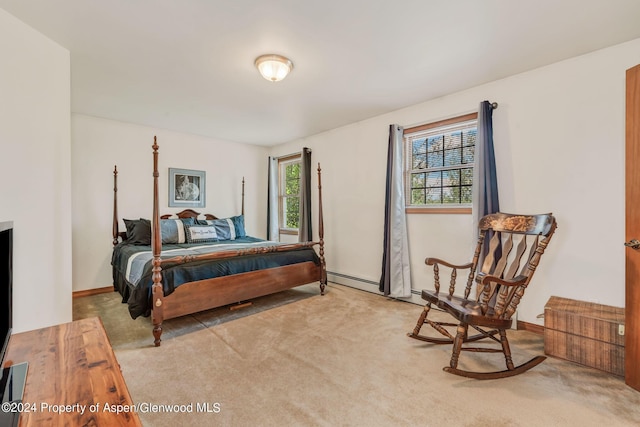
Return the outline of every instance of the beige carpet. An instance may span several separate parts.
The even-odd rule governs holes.
[[[102,317],[134,402],[151,404],[192,405],[192,413],[139,413],[145,426],[201,425],[206,426],[622,426],[640,426],[640,394],[625,385],[623,379],[552,357],[523,375],[500,380],[478,381],[454,376],[441,371],[449,362],[449,346],[434,346],[405,337],[412,330],[421,307],[330,283],[326,296],[319,296],[317,285],[309,285],[257,300],[252,307],[233,311],[223,308],[166,322],[162,346],[154,349],[149,318],[132,320],[114,292],[74,300],[74,318],[97,316]],[[543,352],[543,337],[526,331],[510,331],[509,335],[515,363],[520,363]],[[504,370],[502,355],[462,353],[460,368]]]

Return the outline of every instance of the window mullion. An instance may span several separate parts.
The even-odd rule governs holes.
[[[419,169],[414,169],[409,172],[410,174],[421,173],[427,173],[432,172],[445,171],[461,169],[471,169],[473,168],[473,164],[461,164],[459,165],[445,166],[439,167]]]

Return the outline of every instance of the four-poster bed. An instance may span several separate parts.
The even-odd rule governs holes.
[[[114,280],[114,286],[128,304],[131,317],[152,315],[154,344],[160,346],[163,320],[186,315],[247,300],[318,281],[323,296],[327,280],[324,253],[324,236],[322,205],[321,170],[318,164],[318,199],[319,241],[288,244],[265,241],[244,235],[244,178],[242,188],[242,215],[221,221],[214,215],[206,214],[206,220],[197,220],[198,212],[188,209],[178,213],[178,221],[183,221],[186,234],[203,224],[217,223],[216,227],[228,223],[231,228],[231,240],[187,244],[163,245],[161,221],[169,221],[170,215],[160,216],[158,199],[158,144],[154,136],[153,153],[153,176],[154,188],[152,220],[145,225],[151,228],[151,240],[127,245],[133,237],[129,226],[132,221],[125,220],[129,233],[119,231],[119,220],[117,210],[117,168],[114,169],[113,256],[112,260]],[[136,275],[131,272],[136,264],[144,265]],[[238,217],[243,225],[238,229]],[[318,253],[312,248],[317,245]],[[144,224],[142,219],[138,223]]]

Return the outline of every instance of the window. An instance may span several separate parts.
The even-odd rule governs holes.
[[[279,224],[280,232],[286,234],[288,230],[292,234],[297,234],[300,217],[299,213],[300,195],[300,175],[301,157],[298,155],[285,158],[279,160]]]
[[[472,193],[474,155],[477,132],[477,112],[467,115],[411,128],[405,129],[404,134],[406,147],[405,180],[407,213],[441,212],[444,207],[447,212],[470,213]]]

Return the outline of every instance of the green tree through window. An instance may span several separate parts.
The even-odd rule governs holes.
[[[300,162],[286,165],[285,172],[284,210],[284,222],[285,228],[299,228],[299,209],[300,187]]]

